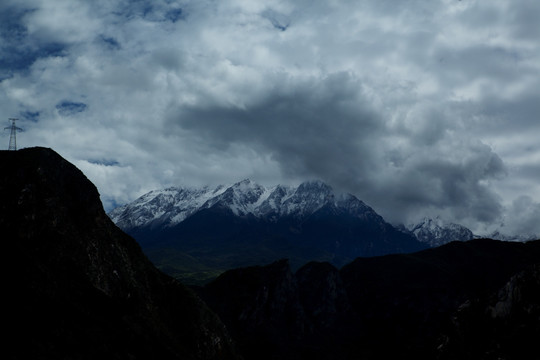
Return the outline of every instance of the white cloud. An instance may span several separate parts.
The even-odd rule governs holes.
[[[175,183],[213,183],[249,177],[268,183],[300,180],[305,177],[319,177],[358,194],[384,215],[398,221],[433,211],[474,225],[495,222],[506,211],[515,211],[513,200],[523,195],[540,199],[540,188],[534,184],[539,146],[533,134],[537,133],[540,50],[537,21],[540,5],[534,0],[462,1],[343,1],[322,2],[300,1],[123,1],[4,1],[0,7],[0,37],[4,45],[0,46],[0,105],[6,117],[19,116],[27,131],[19,137],[22,146],[49,145],[82,168],[97,185],[107,206],[128,201],[145,191]]]

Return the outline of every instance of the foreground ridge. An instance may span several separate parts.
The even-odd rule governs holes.
[[[250,359],[281,359],[316,358],[329,360],[410,358],[419,359],[527,359],[536,354],[540,308],[540,242],[512,243],[477,238],[468,242],[453,242],[440,247],[409,254],[401,254],[370,258],[359,258],[339,270],[326,262],[310,262],[295,272],[285,259],[268,265],[229,270],[199,290],[211,308],[215,310],[235,335],[240,349]]]
[[[0,226],[5,237],[4,248],[8,256],[5,262],[7,270],[5,288],[9,303],[7,351],[14,359],[103,358],[134,359],[210,359],[235,358],[230,338],[219,320],[193,292],[157,270],[143,254],[136,242],[112,223],[103,210],[97,190],[79,170],[49,148],[30,148],[14,152],[0,151]]]

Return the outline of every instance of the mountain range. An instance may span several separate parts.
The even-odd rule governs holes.
[[[220,185],[214,188],[206,186],[201,188],[173,187],[162,190],[152,191],[142,196],[133,202],[113,210],[108,214],[119,227],[127,229],[142,227],[171,227],[180,223],[199,211],[216,207],[226,209],[236,216],[264,219],[270,222],[276,222],[281,218],[290,217],[300,219],[304,219],[326,206],[336,211],[345,211],[360,217],[377,216],[372,209],[352,195],[348,194],[340,194],[336,195],[330,186],[320,181],[311,181],[305,182],[296,187],[279,185],[267,188],[248,179],[239,182],[229,186]]]
[[[188,282],[211,278],[225,269],[241,266],[260,265],[284,258],[289,258],[294,269],[312,260],[327,261],[339,267],[359,256],[375,256],[396,253],[404,253],[442,245],[455,240],[465,241],[475,237],[470,230],[458,224],[447,223],[439,218],[425,218],[417,224],[395,227],[388,223],[370,207],[353,195],[335,192],[332,187],[320,181],[308,181],[296,186],[282,186],[265,187],[247,179],[231,185],[212,187],[174,187],[149,192],[132,202],[113,210],[108,214],[117,225],[137,239],[146,253],[159,268],[178,278]]]
[[[394,253],[412,252],[427,248],[429,244],[421,243],[411,232],[399,230],[387,222],[370,207],[351,194],[337,193],[328,185],[320,181],[307,181],[295,187],[279,185],[267,188],[250,180],[244,180],[229,186],[193,188],[175,187],[148,193],[133,202],[112,211],[109,215],[118,226],[138,240],[145,252],[158,268],[184,281],[189,281],[194,278],[211,278],[224,270],[237,267],[266,264],[287,257],[295,269],[310,261],[327,261],[339,267],[359,256],[376,256]]]
[[[0,226],[3,232],[3,292],[7,310],[3,318],[5,330],[2,357],[9,359],[244,359],[317,359],[334,360],[405,358],[424,359],[533,359],[537,357],[537,342],[540,335],[540,241],[508,242],[480,239],[453,242],[437,247],[411,253],[358,258],[339,268],[327,262],[310,261],[295,270],[285,258],[269,264],[227,270],[207,285],[187,287],[156,269],[146,257],[134,239],[115,226],[103,209],[97,190],[81,171],[50,149],[34,148],[0,153]],[[202,218],[213,222],[206,224],[219,234],[215,217]],[[236,215],[224,220],[236,221]]]

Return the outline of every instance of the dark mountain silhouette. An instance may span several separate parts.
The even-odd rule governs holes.
[[[228,271],[199,291],[210,307],[218,313],[238,341],[239,347],[247,359],[367,359],[407,358],[424,359],[497,359],[523,359],[515,348],[533,350],[540,335],[538,295],[539,284],[540,242],[512,243],[481,239],[467,242],[453,242],[440,247],[411,254],[404,254],[358,259],[339,270],[327,263],[310,262],[293,274],[287,261],[280,261],[267,266],[258,266]]]
[[[0,151],[0,228],[2,232],[3,248],[5,316],[4,358],[17,359],[235,359],[231,341],[223,324],[192,291],[159,271],[146,259],[137,243],[113,224],[103,210],[97,190],[82,173],[52,150],[44,148],[32,148],[16,151]]]
[[[440,347],[440,359],[530,359],[538,359],[538,340],[540,336],[540,265],[537,264],[513,276],[507,284],[496,293],[474,299],[463,304],[454,316],[451,329],[442,339]]]

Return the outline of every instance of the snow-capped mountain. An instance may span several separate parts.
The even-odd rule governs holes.
[[[330,186],[320,181],[305,182],[296,187],[279,185],[267,188],[248,179],[229,186],[205,187],[198,188],[176,187],[149,192],[133,202],[112,211],[109,215],[118,226],[134,237],[154,264],[169,274],[184,279],[185,275],[209,278],[211,274],[234,267],[266,264],[284,258],[289,259],[294,268],[310,261],[327,261],[337,266],[341,266],[360,256],[371,256],[418,251],[429,247],[417,240],[412,234],[400,231],[388,223],[371,208],[353,195],[336,193]]]
[[[155,190],[141,196],[133,202],[115,209],[109,213],[110,218],[121,228],[126,229],[147,226],[169,226],[182,221],[194,213],[210,200],[222,194],[226,190],[223,186],[212,189],[206,186],[202,188],[191,188],[173,187],[161,190]]]
[[[439,217],[433,218],[426,217],[418,223],[408,225],[407,228],[421,242],[431,247],[435,247],[440,246],[452,241],[467,241],[474,238],[472,231],[462,225],[446,222]]]
[[[142,196],[131,203],[115,209],[108,215],[118,226],[125,230],[140,227],[170,227],[180,223],[195,213],[202,210],[217,207],[230,210],[235,216],[262,218],[267,220],[274,221],[281,217],[291,216],[301,218],[312,214],[326,205],[361,216],[373,215],[375,211],[351,194],[340,194],[336,195],[330,186],[320,181],[305,182],[296,187],[278,185],[268,188],[247,179],[230,186],[221,185],[213,188],[207,186],[200,188],[174,187],[152,191]]]

